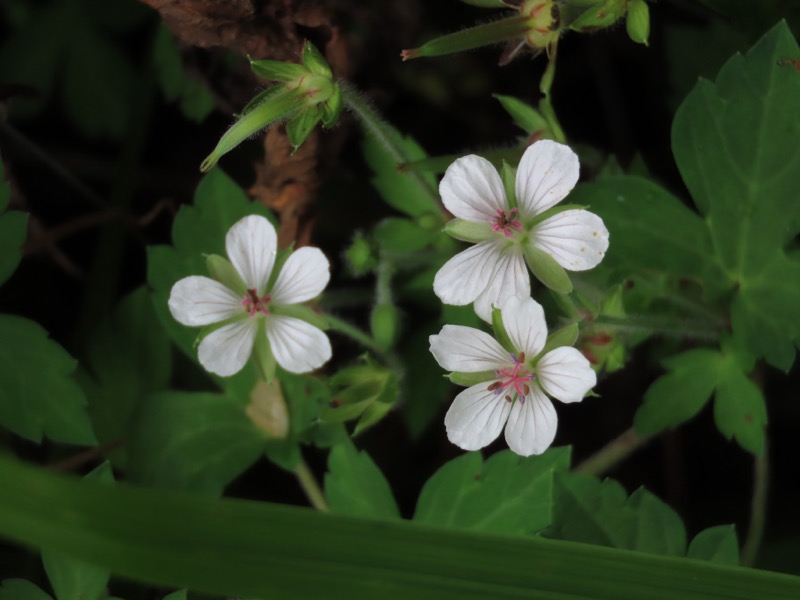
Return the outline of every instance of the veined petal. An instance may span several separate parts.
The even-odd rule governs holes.
[[[221,321],[242,312],[241,299],[224,285],[210,278],[201,276],[191,276],[180,280],[173,285],[168,302],[168,307],[175,320],[184,325],[191,326],[203,326]]]
[[[519,245],[514,245],[501,251],[493,273],[485,289],[476,298],[474,308],[476,313],[484,320],[490,323],[492,306],[498,306],[507,298],[511,296],[530,297],[530,277]]]
[[[533,387],[523,403],[518,399],[511,410],[505,430],[505,438],[511,450],[522,456],[540,455],[553,443],[557,428],[557,415],[552,403],[546,395]]]
[[[583,399],[587,392],[596,385],[596,375],[589,362],[583,354],[573,347],[559,347],[545,354],[540,360],[536,368],[539,382],[546,393],[559,400],[566,403],[577,402]]]
[[[469,155],[458,159],[449,166],[440,184],[439,190],[444,205],[455,217],[474,222],[490,222],[497,217],[497,210],[508,210],[508,204],[501,179],[497,171],[489,161],[476,155]]]
[[[323,365],[331,357],[332,353],[330,342],[326,334],[319,329],[302,320],[292,317],[280,315],[270,315],[267,320],[266,331],[271,350],[278,364],[287,371],[294,373],[305,373],[313,370]]]
[[[500,305],[503,325],[515,349],[526,354],[526,358],[532,358],[539,354],[545,344],[547,337],[547,327],[543,309],[529,294],[525,296],[511,296],[505,299]]]
[[[276,304],[298,304],[314,298],[320,294],[328,284],[330,277],[330,266],[328,260],[319,248],[305,247],[293,252],[284,264],[271,292],[271,300]]]
[[[515,184],[518,205],[522,216],[529,218],[544,211],[560,202],[572,190],[579,178],[579,161],[577,156],[568,146],[549,140],[540,140],[527,148],[520,161],[517,172]]]
[[[474,328],[457,325],[445,325],[438,335],[430,336],[430,351],[441,367],[449,371],[470,372],[489,371],[509,366],[513,364],[509,355],[497,341],[489,334]]]
[[[601,218],[589,211],[577,209],[564,211],[544,220],[533,228],[529,235],[532,243],[552,256],[555,261],[565,269],[575,271],[581,271],[593,268],[601,261],[609,245],[609,234]]]
[[[212,332],[203,339],[198,348],[198,357],[201,365],[210,372],[225,377],[233,375],[241,370],[248,361],[254,344],[257,327],[257,319],[246,318],[224,326]]]
[[[442,266],[436,274],[434,280],[434,291],[443,303],[454,305],[465,305],[474,301],[483,290],[487,287],[497,271],[498,264],[502,259],[501,245],[506,242],[499,240],[487,240],[471,247],[455,255]]]
[[[274,227],[265,217],[258,215],[251,215],[241,219],[231,227],[226,236],[226,251],[229,258],[240,275],[248,289],[255,289],[259,296],[264,295],[266,284],[274,264],[277,248],[277,237]]]
[[[466,389],[456,396],[453,403],[445,416],[445,424],[448,438],[451,442],[465,450],[477,450],[489,444],[499,436],[511,410],[511,403],[505,400],[505,396],[488,390],[489,382],[485,382]]]

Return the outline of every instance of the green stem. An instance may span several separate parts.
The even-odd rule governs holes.
[[[718,327],[711,325],[705,321],[646,315],[627,315],[623,317],[616,317],[605,315],[599,315],[594,319],[593,324],[609,329],[626,332],[652,334],[661,335],[667,337],[692,339],[704,341],[712,341],[717,340],[722,330]]]
[[[355,326],[339,318],[326,314],[325,317],[327,319],[331,329],[339,332],[347,336],[382,357],[384,357],[384,353],[370,336]]]
[[[650,436],[640,436],[631,428],[607,444],[607,445],[574,468],[575,472],[596,476],[604,473],[612,467],[627,457],[651,439]]]
[[[743,566],[753,566],[763,539],[765,525],[768,496],[769,476],[768,448],[765,439],[765,445],[762,454],[754,458],[754,482],[749,525],[746,538],[742,550],[741,562]]]
[[[300,485],[312,506],[316,509],[323,512],[330,511],[323,492],[305,461],[301,458],[294,471]]]

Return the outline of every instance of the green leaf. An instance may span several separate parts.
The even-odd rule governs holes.
[[[697,534],[691,542],[687,552],[687,557],[725,565],[736,566],[740,564],[738,541],[734,525],[721,525],[705,529]]]
[[[682,556],[686,549],[686,536],[682,521],[671,508],[642,487],[628,498],[622,486],[614,480],[608,479],[601,481],[593,477],[575,473],[562,472],[555,474],[553,490],[553,524],[544,534],[549,537],[666,555]]]
[[[0,314],[0,424],[19,435],[39,444],[44,436],[54,441],[75,444],[94,444],[96,440],[86,410],[86,399],[81,389],[71,376],[78,363],[59,345],[50,339],[46,331],[34,322],[20,317]]]
[[[741,370],[735,360],[729,358],[719,376],[715,395],[714,416],[718,429],[728,439],[735,438],[741,447],[756,455],[761,454],[764,448],[764,431],[767,421],[765,400],[761,391]]]
[[[212,393],[162,392],[147,397],[140,406],[132,426],[132,436],[130,440],[128,474],[131,480],[162,488],[188,490],[216,495],[221,494],[225,486],[257,460],[266,447],[267,435],[248,418],[244,404],[228,396]]]
[[[3,581],[0,587],[0,600],[52,600],[51,596],[45,592],[35,584],[29,581],[21,579],[8,579]]]
[[[57,600],[95,600],[99,598],[106,588],[111,573],[106,569],[60,553],[51,551],[42,551],[42,559],[46,573],[53,589]],[[107,484],[113,484],[114,480],[110,465],[106,461],[87,475],[86,479],[97,481]]]
[[[328,459],[328,472],[325,476],[325,494],[331,510],[337,513],[362,517],[385,518],[400,518],[400,513],[388,483],[379,469],[365,451],[358,451],[351,441],[347,440],[332,449]]]
[[[735,55],[724,65],[714,82],[700,80],[677,112],[673,125],[673,149],[678,166],[697,206],[706,217],[715,252],[735,292],[732,320],[734,336],[775,366],[788,371],[795,357],[795,343],[800,337],[800,286],[796,285],[800,267],[785,256],[785,247],[800,230],[800,206],[796,201],[796,191],[800,186],[800,148],[796,142],[800,124],[800,80],[794,68],[782,65],[781,60],[799,55],[800,51],[786,24],[782,22],[765,35],[745,56]]]
[[[145,287],[141,287],[123,299],[112,315],[100,323],[89,339],[87,369],[79,372],[79,381],[85,392],[89,403],[88,411],[100,442],[104,443],[127,440],[130,434],[130,422],[139,403],[149,394],[166,388],[170,378],[172,362],[170,341],[157,319],[149,294]],[[127,457],[127,449],[124,445],[111,455],[114,465],[124,469]]]
[[[178,590],[169,594],[164,596],[163,600],[187,600],[187,590],[183,589],[182,590]]]
[[[515,124],[528,134],[545,131],[549,131],[549,126],[548,122],[540,112],[528,104],[514,97],[497,94],[493,94],[493,97],[498,100],[506,111],[512,118]]]
[[[372,236],[383,252],[402,254],[421,251],[431,244],[431,242],[439,236],[439,232],[421,227],[418,223],[409,219],[392,217],[385,219],[378,223],[373,230]]]
[[[6,281],[16,269],[22,257],[22,247],[27,235],[27,224],[28,218],[27,214],[16,211],[6,212],[9,204],[10,196],[9,186],[4,177],[4,164],[0,159],[0,286]]]
[[[717,565],[701,561],[639,553],[545,539],[482,533],[397,520],[375,521],[259,502],[227,500],[138,488],[130,485],[105,486],[30,467],[0,456],[0,535],[8,539],[69,554],[107,568],[119,576],[162,587],[190,589],[200,593],[227,597],[301,599],[336,596],[353,600],[372,599],[459,600],[474,598],[546,600],[559,597],[577,600],[707,600],[712,596],[729,600],[788,600],[800,596],[800,578],[783,574]]]
[[[414,518],[418,522],[454,526],[497,533],[525,535],[539,532],[551,523],[553,507],[551,497],[554,472],[567,470],[570,460],[570,448],[550,448],[540,456],[523,458],[507,450],[496,453],[484,463],[479,452],[471,452],[451,461],[439,469],[425,484],[419,498]]]

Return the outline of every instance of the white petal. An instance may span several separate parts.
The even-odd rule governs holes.
[[[276,304],[295,304],[307,301],[319,295],[328,284],[330,277],[330,267],[328,259],[318,248],[304,247],[292,253],[283,266],[272,290],[272,301]]]
[[[455,255],[442,266],[436,274],[434,280],[434,291],[443,303],[454,305],[465,305],[474,301],[478,296],[489,284],[491,279],[495,276],[501,257],[501,248],[506,242],[502,240],[488,240],[475,245]]]
[[[474,155],[469,155],[458,159],[449,166],[440,184],[439,190],[444,205],[455,217],[474,222],[492,221],[497,215],[496,210],[508,210],[508,205],[502,181],[497,171],[487,159]]]
[[[331,357],[332,353],[330,342],[326,334],[319,329],[302,320],[293,317],[278,315],[271,315],[267,320],[267,335],[271,350],[278,364],[287,371],[294,373],[305,373],[313,370],[323,365]]]
[[[226,236],[226,252],[232,263],[242,278],[248,289],[255,289],[259,296],[263,295],[270,274],[274,263],[277,247],[277,237],[274,227],[265,217],[257,215],[250,215],[240,220],[230,228]]]
[[[601,218],[587,210],[567,210],[544,220],[531,230],[530,238],[534,245],[551,255],[559,265],[568,270],[581,271],[593,268],[601,261],[609,245],[609,234]]]
[[[224,320],[243,311],[240,298],[229,289],[219,282],[203,276],[191,276],[180,280],[173,285],[168,302],[169,309],[176,321],[188,326],[204,326]]]
[[[526,296],[510,296],[500,305],[503,324],[516,350],[525,353],[527,360],[537,356],[544,346],[547,338],[547,327],[543,309],[541,305],[528,295]]]
[[[511,450],[522,456],[526,456],[542,454],[553,442],[557,427],[557,415],[551,401],[538,389],[532,388],[531,394],[527,396],[524,402],[516,401],[511,411],[505,431],[505,438]]]
[[[507,298],[513,296],[530,296],[530,276],[519,246],[514,245],[502,251],[496,264],[495,269],[485,289],[475,300],[475,312],[488,323],[491,319],[492,305],[498,306]]]
[[[445,424],[448,438],[451,442],[465,450],[477,450],[487,445],[496,439],[500,434],[511,409],[511,405],[502,394],[497,394],[487,389],[491,382],[486,382],[466,389],[456,396],[453,403],[445,416]]]
[[[528,147],[520,161],[517,172],[515,184],[518,205],[523,216],[530,217],[540,213],[557,204],[572,190],[579,177],[579,161],[577,156],[569,147],[550,140],[541,140]]]
[[[565,403],[576,402],[582,400],[586,393],[596,385],[596,375],[589,362],[583,354],[573,347],[559,347],[545,354],[540,360],[536,369],[540,384],[546,393]]]
[[[438,335],[430,336],[430,351],[441,367],[449,371],[472,372],[477,372],[497,369],[512,366],[512,361],[508,352],[488,333],[469,327],[457,325],[445,325]]]
[[[220,328],[212,332],[201,341],[198,350],[198,357],[201,365],[210,372],[225,377],[233,375],[241,370],[249,359],[254,343],[257,326],[257,319],[246,318]]]

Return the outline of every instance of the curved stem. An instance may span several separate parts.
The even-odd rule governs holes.
[[[651,436],[639,436],[632,428],[627,430],[600,450],[578,465],[573,470],[577,472],[592,475],[601,475],[616,464],[624,459],[650,440]]]
[[[754,479],[750,518],[746,539],[742,549],[741,562],[743,566],[752,566],[757,556],[764,534],[768,496],[769,478],[769,468],[767,444],[765,439],[765,445],[762,454],[754,458]]]
[[[312,506],[319,511],[327,512],[329,508],[323,492],[305,461],[301,458],[294,472],[300,485]]]
[[[641,315],[627,315],[623,317],[616,317],[605,315],[599,315],[592,323],[596,325],[601,325],[605,328],[621,331],[635,332],[661,335],[667,337],[672,337],[711,341],[718,339],[722,329],[702,320],[696,320],[657,316]]]
[[[379,348],[374,340],[366,333],[357,327],[343,320],[328,314],[324,315],[330,326],[330,328],[347,336],[382,357],[384,357],[383,351]]]

